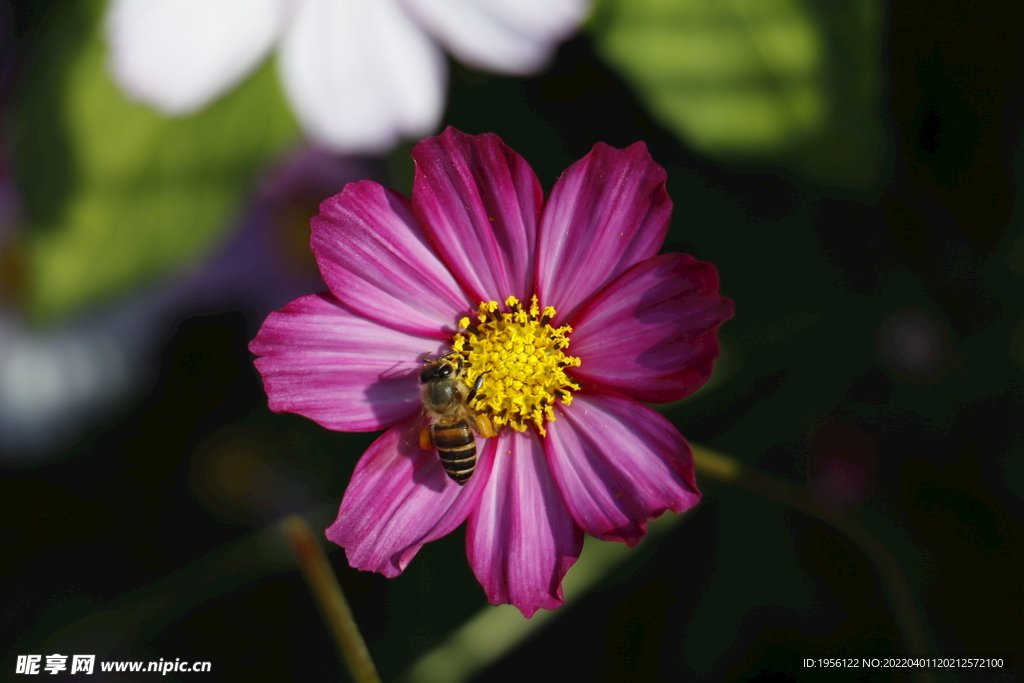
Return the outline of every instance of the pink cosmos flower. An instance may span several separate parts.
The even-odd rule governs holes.
[[[450,128],[413,148],[416,171],[411,201],[370,181],[355,182],[325,202],[312,222],[312,247],[330,291],[301,298],[269,316],[251,346],[273,410],[299,413],[332,430],[354,431],[386,430],[361,457],[327,538],[344,547],[351,566],[392,577],[401,573],[422,545],[450,533],[466,519],[468,559],[490,602],[514,604],[526,615],[562,604],[561,580],[581,552],[583,533],[635,545],[646,533],[646,522],[669,510],[683,512],[699,502],[690,449],[673,424],[640,401],[665,402],[684,398],[707,380],[718,352],[717,327],[732,315],[732,301],[719,295],[715,267],[681,254],[658,254],[669,225],[671,202],[665,190],[666,174],[640,142],[621,150],[599,143],[560,177],[547,201],[529,164],[493,134],[471,136]],[[489,417],[498,434],[477,440],[478,462],[472,478],[462,487],[446,475],[436,451],[421,450],[418,437],[422,421],[419,375],[424,353],[456,351],[466,360],[470,384],[482,373],[485,382],[472,407]]]

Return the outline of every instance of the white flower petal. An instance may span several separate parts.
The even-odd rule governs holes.
[[[557,43],[569,36],[586,16],[590,7],[590,0],[401,0],[411,13],[458,58],[468,65],[489,70],[514,74],[526,74],[537,70],[545,64]]]
[[[384,151],[396,143],[401,136],[419,137],[432,131],[440,120],[446,83],[446,66],[442,53],[393,0],[306,0],[297,9],[292,25],[283,39],[279,61],[284,87],[300,120],[310,136],[337,151],[371,153]]]
[[[105,27],[110,50],[110,63],[115,79],[133,98],[154,106],[169,115],[184,115],[196,111],[239,82],[265,58],[278,38],[287,19],[287,4],[282,0],[112,0],[105,19]]]

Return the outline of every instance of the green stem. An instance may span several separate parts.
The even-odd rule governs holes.
[[[912,656],[925,655],[929,650],[925,636],[923,619],[916,609],[909,587],[898,563],[882,543],[868,531],[853,517],[837,513],[821,505],[804,489],[761,472],[747,468],[730,456],[691,443],[697,471],[722,482],[739,486],[763,497],[795,508],[824,521],[853,541],[873,562],[885,587],[887,595],[906,653]],[[918,683],[928,683],[934,680],[932,672],[915,668],[912,674]]]
[[[281,529],[295,552],[305,578],[317,604],[333,636],[342,658],[348,667],[356,683],[381,683],[380,678],[332,568],[320,543],[314,536],[309,526],[304,519],[296,515],[290,515],[281,522]]]

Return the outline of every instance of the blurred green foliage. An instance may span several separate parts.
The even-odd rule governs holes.
[[[104,3],[90,2],[53,13],[36,43],[13,108],[13,142],[16,170],[24,201],[27,224],[25,306],[30,317],[43,321],[72,312],[195,260],[218,245],[259,169],[298,140],[299,130],[281,94],[271,65],[266,66],[244,84],[196,115],[168,120],[150,108],[129,101],[108,74],[106,49],[99,23]]]
[[[682,140],[707,155],[729,161],[760,161],[784,165],[820,181],[867,189],[876,183],[884,152],[880,116],[880,11],[875,0],[846,0],[826,3],[807,0],[603,0],[591,24],[599,52],[628,82],[658,120]]]

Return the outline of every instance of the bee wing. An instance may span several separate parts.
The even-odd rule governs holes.
[[[467,403],[460,401],[463,411],[464,417],[472,430],[484,438],[489,438],[495,435],[495,431],[489,418],[484,414],[478,413]]]

